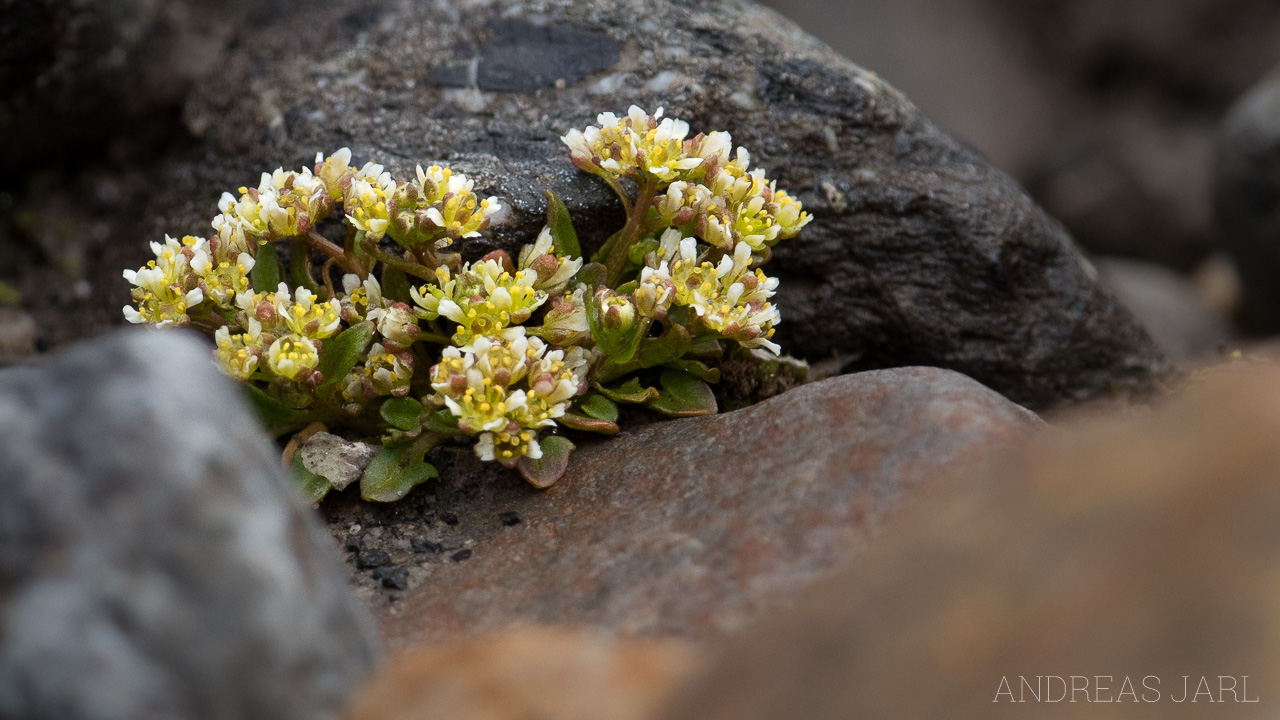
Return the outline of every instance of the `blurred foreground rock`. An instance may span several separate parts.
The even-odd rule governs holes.
[[[1134,420],[1096,420],[1071,433],[1041,435],[1040,447],[1003,471],[940,485],[937,493],[895,518],[873,547],[836,579],[813,588],[800,608],[743,633],[721,651],[717,665],[662,720],[768,719],[1105,717],[1110,718],[1264,718],[1280,706],[1275,679],[1280,673],[1280,629],[1274,614],[1280,599],[1280,444],[1280,368],[1214,370],[1149,416]],[[1061,697],[1061,680],[1078,683],[1088,683],[1070,702],[1035,701],[1036,684],[1054,682],[1049,699]],[[1006,678],[1012,694],[998,695]]]
[[[329,544],[282,474],[279,458],[231,384],[214,369],[205,346],[182,333],[130,331],[79,346],[41,366],[0,371],[0,621],[0,716],[49,720],[287,719],[321,718],[337,711],[347,691],[372,665],[376,651],[368,618],[352,597]]]
[[[863,549],[885,515],[907,503],[923,484],[985,460],[996,448],[1021,441],[1042,425],[1035,416],[961,374],[933,368],[908,368],[853,374],[806,385],[749,408],[721,415],[656,423],[578,449],[566,476],[547,491],[534,491],[511,473],[476,461],[469,448],[437,456],[442,480],[419,489],[394,506],[324,504],[339,535],[362,523],[351,562],[369,567],[377,552],[378,566],[358,573],[365,595],[382,616],[383,637],[392,645],[437,641],[525,622],[597,625],[627,634],[707,638],[738,628],[766,609],[788,604],[800,588]],[[387,591],[399,583],[392,568],[401,568],[408,592]]]
[[[119,237],[158,237],[162,233],[207,233],[219,193],[253,181],[263,169],[311,163],[316,153],[350,145],[358,161],[376,159],[400,177],[411,177],[414,165],[446,162],[476,179],[478,191],[499,195],[510,213],[490,234],[460,247],[469,259],[501,246],[509,251],[533,239],[544,221],[544,190],[553,189],[565,197],[589,252],[622,223],[622,208],[602,182],[573,168],[558,137],[570,128],[586,126],[602,110],[622,111],[632,103],[687,119],[695,130],[727,129],[778,182],[801,198],[816,219],[796,240],[780,245],[770,269],[783,279],[778,299],[784,318],[777,340],[791,353],[814,362],[838,353],[856,369],[925,364],[959,370],[1020,403],[1037,407],[1150,387],[1168,368],[1151,339],[1094,276],[1061,226],[1041,210],[1013,180],[937,129],[899,92],[762,7],[730,0],[693,6],[656,0],[528,6],[511,0],[493,1],[463,13],[403,1],[373,5],[347,0],[243,27],[221,71],[198,83],[184,105],[186,127],[203,141],[188,152],[177,152],[151,176],[154,191],[129,218],[138,226]],[[104,245],[103,267],[137,266],[145,257],[145,242]],[[113,303],[123,304],[123,284],[117,281]]]
[[[529,627],[452,642],[439,646],[423,646],[393,654],[374,677],[355,697],[344,720],[428,720],[436,717],[457,720],[644,720],[660,707],[672,689],[701,666],[699,655],[688,645],[674,640],[620,639],[601,632],[569,628]]]

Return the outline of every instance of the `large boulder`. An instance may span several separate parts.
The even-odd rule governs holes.
[[[0,371],[0,581],[0,716],[54,720],[127,720],[257,718],[309,720],[336,714],[348,689],[373,665],[376,649],[369,619],[351,593],[330,544],[285,477],[278,458],[231,382],[213,369],[205,346],[180,333],[133,331],[83,345],[39,367]]]
[[[203,142],[170,158],[152,177],[154,192],[131,211],[140,219],[135,248],[112,259],[121,264],[142,262],[146,237],[161,233],[207,232],[219,192],[252,182],[261,170],[310,163],[316,152],[351,146],[358,160],[376,159],[406,178],[416,163],[444,162],[475,177],[480,190],[501,196],[511,211],[487,238],[463,246],[468,257],[530,241],[543,223],[545,189],[565,196],[589,250],[621,224],[622,209],[603,183],[573,168],[558,137],[570,128],[586,126],[602,110],[621,111],[633,103],[687,119],[695,130],[728,129],[783,186],[796,192],[817,218],[798,238],[778,246],[772,270],[781,276],[779,340],[789,352],[815,361],[836,354],[857,368],[928,364],[956,369],[1024,404],[1042,406],[1149,386],[1168,366],[1146,333],[1101,285],[1062,227],[1035,205],[1015,182],[936,128],[908,100],[882,80],[839,56],[772,12],[745,2],[646,2],[588,2],[543,6],[501,1],[447,13],[419,3],[336,3],[244,27],[222,70],[196,86],[184,108],[186,124]]]
[[[1280,373],[1275,366],[1211,372],[1163,407],[1139,419],[1114,417],[1040,437],[1032,450],[1002,469],[936,485],[935,492],[889,522],[873,547],[829,582],[814,587],[796,608],[742,633],[720,650],[717,664],[662,720],[916,718],[1250,718],[1266,716],[1276,704],[1273,680],[1280,671],[1280,630],[1274,614],[1280,599],[1280,540],[1275,519],[1280,493]]]
[[[345,540],[350,532],[350,561],[364,598],[381,618],[384,639],[392,645],[438,641],[528,622],[589,624],[628,634],[706,638],[737,628],[769,608],[787,604],[800,589],[863,549],[885,516],[908,503],[921,486],[988,458],[996,449],[1019,442],[1043,425],[1033,414],[958,373],[931,368],[906,368],[853,374],[806,385],[746,409],[720,415],[651,424],[575,451],[567,475],[548,491],[534,491],[508,471],[478,462],[467,447],[436,454],[443,478],[390,507],[350,504],[354,491],[324,501],[333,532]]]

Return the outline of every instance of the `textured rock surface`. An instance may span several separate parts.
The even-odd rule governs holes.
[[[1236,262],[1241,279],[1244,303],[1242,321],[1252,332],[1269,334],[1280,331],[1280,235],[1280,73],[1278,69],[1238,101],[1224,120],[1220,129],[1214,181],[1214,207],[1221,235]]]
[[[1142,420],[1106,420],[1069,433],[1042,434],[1040,447],[1006,470],[934,487],[940,492],[894,518],[872,548],[831,582],[815,587],[801,605],[773,622],[743,633],[721,652],[718,665],[664,720],[772,719],[1105,717],[1110,718],[1261,718],[1273,713],[1277,702],[1274,679],[1280,671],[1280,629],[1274,617],[1280,598],[1280,540],[1274,515],[1280,496],[1280,369],[1217,372]],[[1108,701],[1037,703],[1017,676],[1027,676],[1033,690],[1041,676],[1087,676],[1090,697]],[[1024,703],[994,702],[1004,676]],[[1201,676],[1208,676],[1206,693],[1196,696]],[[1136,695],[1122,695],[1126,675]]]
[[[468,257],[531,240],[542,221],[544,188],[556,189],[567,199],[588,249],[620,224],[621,208],[603,185],[571,167],[557,138],[568,128],[585,125],[602,109],[621,110],[633,102],[686,118],[697,128],[727,128],[783,186],[797,192],[818,218],[798,240],[779,247],[773,267],[782,278],[780,342],[791,352],[815,361],[837,352],[860,368],[926,364],[958,369],[1019,402],[1040,406],[1146,385],[1166,368],[1160,353],[1133,318],[1102,288],[1061,227],[1037,208],[1017,184],[935,128],[901,94],[764,9],[734,1],[673,4],[650,0],[632,3],[484,3],[446,11],[412,2],[336,3],[306,10],[305,21],[279,16],[242,29],[224,67],[190,94],[183,117],[201,142],[187,153],[177,152],[150,177],[153,193],[131,214],[147,219],[120,237],[158,237],[160,232],[206,232],[218,193],[253,180],[262,168],[310,162],[316,151],[350,145],[359,159],[375,157],[403,176],[417,164],[443,160],[477,178],[479,188],[502,196],[512,211],[490,239],[467,245]],[[146,245],[103,245],[103,267],[141,264]],[[123,304],[123,284],[117,281],[105,306]]]
[[[0,594],[0,714],[5,717],[108,720],[178,718],[317,718],[336,711],[345,693],[372,666],[375,650],[368,617],[354,600],[325,538],[285,480],[276,456],[231,384],[210,365],[206,347],[181,334],[132,331],[78,347],[40,367],[0,371]]]
[[[394,654],[353,700],[345,720],[424,720],[430,718],[477,720],[551,719],[562,720],[644,720],[660,707],[673,688],[700,667],[700,657],[690,646],[675,640],[621,639],[597,631],[569,628],[530,627],[458,641],[440,646],[423,646]]]
[[[359,523],[360,541],[352,562],[371,550],[387,552],[386,566],[406,568],[408,593],[386,590],[387,568],[358,573],[365,596],[381,617],[384,638],[393,645],[433,641],[522,622],[587,623],[628,633],[707,637],[738,627],[765,608],[783,604],[802,586],[860,550],[886,513],[900,506],[923,484],[966,464],[983,460],[997,447],[1020,440],[1041,424],[1035,416],[958,373],[930,368],[905,368],[848,375],[804,386],[750,408],[723,415],[658,423],[629,431],[609,441],[579,448],[564,479],[547,491],[535,492],[512,474],[475,461],[469,450],[437,455],[442,481],[419,488],[395,506],[347,506],[326,500],[332,530],[341,536]]]

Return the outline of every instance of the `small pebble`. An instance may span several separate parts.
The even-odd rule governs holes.
[[[522,522],[522,519],[519,513],[514,511],[507,511],[499,514],[499,519],[504,526],[513,526]]]
[[[345,538],[345,549],[350,552],[357,552],[361,549],[362,543],[362,539],[360,535],[350,534]]]
[[[407,589],[408,581],[408,568],[403,566],[391,567],[379,568],[372,573],[371,577],[376,580],[380,580],[382,585],[388,589],[403,590]]]
[[[362,569],[377,568],[389,564],[391,560],[389,555],[384,551],[370,548],[359,551],[356,562],[358,567]]]
[[[454,553],[451,557],[451,559],[456,562],[460,562],[469,558],[473,555],[473,551],[470,549],[464,549]]]
[[[425,540],[412,540],[410,545],[413,553],[437,553],[441,552],[443,548],[440,544]]]

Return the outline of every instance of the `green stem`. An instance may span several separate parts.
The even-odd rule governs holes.
[[[439,433],[429,430],[424,429],[421,435],[413,442],[404,458],[413,459],[420,459],[432,450],[444,444],[448,439],[448,437]]]
[[[439,335],[430,333],[420,333],[417,339],[418,342],[431,342],[443,345],[451,345],[452,343],[451,339],[443,335]]]
[[[376,242],[366,237],[363,246],[363,250],[375,259],[387,265],[424,280],[434,283],[436,279],[434,273],[425,266],[407,261],[384,252],[377,247]]]
[[[605,262],[607,271],[606,282],[610,288],[616,287],[628,262],[628,251],[640,238],[645,227],[648,209],[652,204],[656,188],[653,180],[647,178],[639,182],[638,193],[633,207],[629,210],[628,221],[610,249]]]

